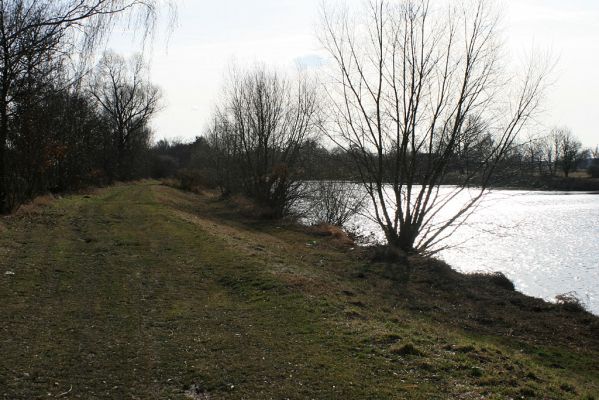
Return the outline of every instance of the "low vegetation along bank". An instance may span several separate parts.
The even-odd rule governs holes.
[[[599,398],[599,319],[572,306],[551,304],[516,293],[507,281],[496,276],[470,276],[458,274],[441,262],[417,258],[408,259],[410,266],[379,262],[371,250],[355,248],[344,240],[303,228],[243,219],[231,206],[208,195],[189,194],[152,182],[110,187],[89,195],[71,196],[2,220],[0,246],[0,394],[7,399],[57,398],[220,399],[316,398],[320,399],[473,398]]]

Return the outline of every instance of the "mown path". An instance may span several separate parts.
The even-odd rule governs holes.
[[[377,289],[361,281],[352,286],[338,274],[322,269],[323,263],[360,263],[330,249],[312,249],[305,234],[272,227],[262,229],[211,220],[207,201],[152,182],[107,188],[89,196],[71,196],[30,214],[6,218],[0,242],[0,399],[62,398],[107,399],[191,399],[418,398],[480,398],[481,393],[494,394],[489,398],[506,398],[528,386],[574,398],[582,393],[558,385],[571,379],[585,386],[597,374],[579,377],[568,374],[518,381],[533,371],[542,375],[545,370],[521,356],[509,367],[511,350],[500,349],[494,340],[483,339],[459,352],[448,345],[474,339],[470,336],[396,310],[396,301],[388,297],[369,303]],[[390,346],[408,336],[424,352],[389,351]],[[496,377],[515,375],[515,385]],[[480,356],[488,358],[479,375]]]
[[[302,381],[311,382],[307,391],[314,393],[335,392],[333,379],[349,378],[360,373],[351,369],[351,356],[340,359],[339,349],[329,348],[322,327],[315,327],[319,320],[318,311],[285,290],[262,270],[262,260],[238,253],[222,238],[182,218],[181,212],[158,202],[157,194],[173,190],[152,184],[116,186],[91,197],[78,196],[62,200],[49,209],[14,224],[10,230],[11,239],[0,263],[0,272],[14,272],[14,276],[3,276],[0,282],[1,329],[0,393],[6,398],[44,398],[65,393],[64,397],[101,398],[168,398],[179,395],[194,385],[201,392],[226,394],[226,397],[278,398],[302,394]],[[342,371],[334,371],[337,363],[342,364]]]

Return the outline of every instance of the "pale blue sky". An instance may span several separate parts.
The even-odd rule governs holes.
[[[219,94],[228,66],[234,61],[238,64],[262,62],[285,68],[293,66],[297,60],[316,61],[321,50],[315,34],[320,0],[223,0],[217,1],[179,0],[179,17],[178,26],[170,37],[168,48],[160,37],[155,43],[151,58],[153,80],[164,91],[165,107],[154,123],[157,138],[174,138],[191,139],[202,133]],[[567,125],[588,146],[599,144],[599,66],[599,0],[503,0],[505,15],[503,28],[509,51],[517,57],[525,56],[533,48],[550,50],[558,60],[554,75],[555,82],[550,89],[540,121],[542,126]],[[131,48],[121,34],[110,45],[118,51],[124,52]],[[348,0],[349,4],[359,4],[361,0]]]

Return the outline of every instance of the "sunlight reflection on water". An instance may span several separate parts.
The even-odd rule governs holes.
[[[438,256],[456,269],[463,272],[486,271],[501,271],[515,283],[517,289],[529,295],[552,300],[559,294],[574,292],[590,311],[599,315],[599,194],[582,193],[496,190],[486,195],[481,205],[464,226],[460,227],[445,243],[458,246],[442,251]],[[372,232],[379,239],[382,235],[376,224],[361,215],[352,222],[362,232]]]

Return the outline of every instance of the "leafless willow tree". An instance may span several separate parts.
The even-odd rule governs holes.
[[[424,0],[373,0],[355,16],[348,10],[323,7],[321,41],[328,51],[335,69],[329,91],[332,106],[331,121],[326,127],[328,136],[353,156],[365,188],[374,206],[373,218],[382,227],[389,245],[407,252],[430,252],[440,248],[440,244],[473,210],[485,192],[498,164],[507,155],[516,136],[531,119],[538,107],[545,85],[546,67],[532,62],[517,75],[507,76],[504,72],[505,61],[500,58],[501,43],[498,36],[498,17],[486,1],[455,2],[431,2]],[[458,155],[471,148],[477,148],[477,157],[470,158],[468,167],[456,174],[450,167]],[[444,209],[465,190],[469,193],[468,200],[450,216],[441,217]],[[457,184],[452,190],[441,190],[440,185],[445,182]],[[474,185],[478,187],[475,191],[466,189]]]
[[[299,165],[300,151],[304,143],[314,132],[318,121],[318,97],[312,81],[304,74],[300,73],[297,79],[290,79],[261,65],[250,70],[232,72],[229,82],[224,93],[224,101],[214,116],[214,123],[209,133],[210,143],[215,150],[218,158],[215,163],[220,169],[221,184],[226,192],[243,192],[261,204],[270,208],[273,217],[280,217],[287,213],[299,195],[301,170]]]
[[[137,55],[128,60],[117,54],[110,52],[106,52],[98,64],[93,74],[90,91],[92,97],[105,117],[111,136],[110,148],[115,150],[114,159],[109,160],[113,167],[107,169],[114,172],[117,179],[128,179],[133,172],[131,166],[142,150],[148,147],[150,139],[149,121],[159,109],[161,96],[160,90],[150,82],[148,67],[141,55]]]
[[[28,76],[49,76],[59,67],[64,67],[65,60],[71,63],[83,64],[107,35],[118,20],[124,17],[139,28],[142,36],[147,36],[152,30],[157,19],[159,9],[168,2],[161,0],[0,0],[0,212],[9,211],[8,201],[10,182],[13,171],[8,170],[7,157],[12,145],[9,133],[15,109],[15,101],[22,87],[20,83]]]

